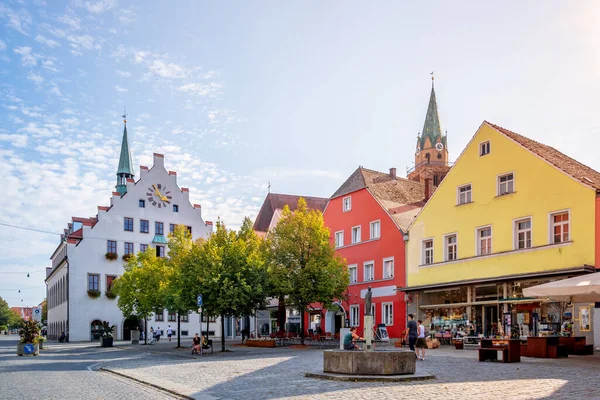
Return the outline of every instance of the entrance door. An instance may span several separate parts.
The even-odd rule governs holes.
[[[343,322],[343,315],[340,315],[336,313],[335,318],[334,329],[334,333],[337,334],[338,334],[342,326]]]
[[[127,318],[126,318],[123,324],[123,340],[127,341],[131,340],[131,331],[137,329],[139,324],[138,325],[138,320],[136,316],[131,316]]]
[[[497,306],[485,306],[484,331],[484,336],[490,336],[494,334],[498,331],[497,327],[498,317],[498,311]]]

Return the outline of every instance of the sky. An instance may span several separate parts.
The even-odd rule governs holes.
[[[221,219],[231,228],[239,226],[245,215],[254,219],[271,183],[272,192],[329,197],[359,165],[383,171],[396,166],[400,176],[413,165],[417,133],[422,129],[431,88],[430,72],[435,72],[435,86],[442,127],[447,132],[450,158],[455,160],[484,119],[554,147],[598,170],[600,66],[600,5],[593,1],[508,1],[495,4],[475,1],[433,2],[383,1],[186,1],[58,0],[0,1],[0,228],[0,237],[5,249],[0,256],[0,296],[15,306],[35,306],[45,298],[44,276],[61,232],[73,216],[94,217],[98,205],[108,205],[116,179],[124,106],[128,115],[128,131],[136,176],[140,165],[152,165],[152,152],[164,153],[167,169],[177,171],[179,185],[190,188],[191,203],[201,203],[205,220]],[[44,231],[26,231],[9,225]]]

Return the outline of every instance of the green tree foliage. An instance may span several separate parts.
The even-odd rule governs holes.
[[[0,297],[0,325],[9,325],[10,322],[12,317],[12,311],[6,301]]]
[[[277,297],[286,297],[288,301],[295,305],[301,313],[301,337],[303,342],[304,334],[304,315],[311,303],[320,303],[327,308],[336,298],[340,298],[345,292],[349,283],[349,274],[347,270],[345,261],[336,254],[330,240],[330,232],[324,224],[322,213],[316,210],[309,210],[304,199],[300,197],[297,209],[292,213],[287,205],[283,211],[282,217],[275,228],[270,233],[267,240],[270,280],[272,284],[271,294]]]

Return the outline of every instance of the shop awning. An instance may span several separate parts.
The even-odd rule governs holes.
[[[573,302],[600,302],[600,273],[596,273],[584,275],[558,281],[548,283],[523,289],[523,292],[525,296],[548,298],[556,301]]]

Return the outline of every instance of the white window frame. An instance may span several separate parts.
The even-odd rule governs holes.
[[[444,260],[447,261],[456,261],[458,258],[458,232],[453,232],[455,233],[451,233],[444,235]],[[450,255],[449,249],[450,245],[447,240],[451,237],[455,237],[455,243],[451,245],[454,246],[454,258],[452,259],[449,258],[449,253]]]
[[[347,196],[343,198],[342,203],[343,208],[343,212],[347,212],[351,211],[352,207],[352,201],[351,196]]]
[[[533,235],[532,231],[533,225],[531,216],[527,216],[529,217],[524,217],[513,220],[513,250],[522,250],[529,249],[533,247]],[[519,249],[519,233],[525,233],[529,232],[529,246],[524,247]],[[528,221],[530,225],[529,229],[519,230],[518,224],[526,221]],[[528,239],[525,238],[525,245]]]
[[[367,261],[363,263],[363,277],[365,282],[372,281],[374,280],[375,264],[374,260],[370,260],[372,261]],[[367,265],[371,265],[372,276],[370,277],[367,276]]]
[[[473,201],[472,197],[473,197],[472,183],[468,183],[458,186],[456,190],[456,196],[457,196],[456,200],[456,204],[459,205],[468,204],[472,202]],[[469,191],[465,193],[465,199],[466,201],[468,196],[468,201],[462,202],[461,201],[461,189],[465,188],[469,186]]]
[[[335,232],[334,236],[335,238],[335,246],[336,248],[343,247],[344,245],[344,231],[342,230]],[[340,234],[341,239],[339,242],[338,239],[338,234]]]
[[[493,252],[493,230],[492,225],[485,225],[487,226],[483,226],[476,228],[475,232],[476,246],[476,255],[479,256],[484,256],[491,255]],[[480,237],[479,235],[481,231],[488,229],[489,228],[490,229],[490,233],[489,242],[490,240],[489,249],[489,253],[484,254],[481,252],[480,241]]]
[[[394,267],[395,269],[394,261],[394,257],[388,257],[383,259],[382,267],[383,271],[382,272],[383,279],[390,279],[394,277]],[[391,274],[386,274],[386,263],[391,261]]]
[[[361,225],[352,227],[351,234],[351,240],[352,244],[356,244],[361,242]],[[356,238],[355,236],[355,232],[357,232]]]
[[[571,223],[571,216],[570,209],[566,209],[564,210],[556,211],[549,213],[548,219],[549,235],[549,244],[557,244],[569,242],[571,241],[571,230],[572,232]],[[567,226],[568,224],[568,235],[567,240],[562,240],[559,242],[554,242],[554,229],[555,225],[564,225],[564,222],[557,224],[554,223],[554,216],[559,214],[563,214],[566,213],[568,217]],[[563,233],[561,229],[561,237]]]
[[[370,222],[370,238],[371,240],[380,238],[381,236],[381,225],[380,220],[378,220]],[[377,225],[377,235],[374,235],[374,228],[373,228],[376,223]]]
[[[490,141],[484,141],[486,142],[481,142],[479,146],[479,156],[481,157],[490,154],[491,150],[491,146]],[[483,152],[485,144],[486,146],[487,144],[487,153],[485,153]]]
[[[358,305],[352,305],[348,308],[350,308],[350,326],[353,327],[358,327],[360,324],[360,306]]]
[[[374,324],[376,324],[376,305],[377,304],[373,303],[371,305],[371,313],[373,320]]]
[[[515,176],[514,172],[507,172],[497,176],[497,196],[501,196],[513,193],[515,192]],[[511,180],[503,183],[500,182],[501,179],[510,175],[511,175],[513,175],[512,176]],[[506,185],[506,191],[502,192],[501,188],[502,185]],[[512,190],[508,191],[509,182],[512,183]]]
[[[423,239],[421,242],[421,265],[429,265],[434,263],[434,247],[435,245],[434,238],[426,238],[428,239]],[[426,252],[427,250],[425,246],[426,242],[428,242],[431,241],[432,245],[430,249],[431,251],[431,262],[426,262],[427,257],[426,256]]]
[[[350,283],[357,283],[358,281],[358,268],[357,264],[350,264],[352,265],[348,265],[348,269],[350,276]],[[354,270],[355,279],[353,282],[352,277],[352,271],[350,270]]]
[[[382,303],[382,319],[381,323],[385,324],[387,326],[393,326],[393,310],[394,312],[393,302],[386,302]],[[388,305],[390,309],[390,313],[388,317],[388,315],[386,315],[386,308]]]

